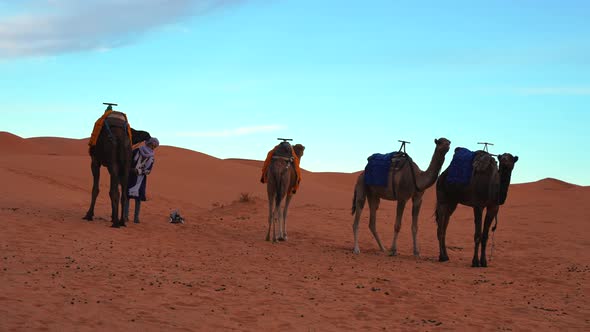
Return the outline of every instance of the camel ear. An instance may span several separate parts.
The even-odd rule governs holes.
[[[514,162],[516,163],[518,160],[519,159],[518,156],[514,156]]]
[[[439,142],[439,140],[438,139],[434,139],[434,142],[437,146]]]

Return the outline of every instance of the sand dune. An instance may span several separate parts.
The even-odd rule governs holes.
[[[289,242],[273,244],[264,241],[267,224],[266,187],[259,183],[261,161],[217,158],[194,151],[166,146],[159,148],[154,173],[149,177],[148,200],[142,208],[142,223],[115,230],[109,227],[108,173],[103,169],[95,222],[81,221],[90,201],[91,178],[85,140],[43,137],[26,139],[0,131],[0,330],[56,330],[60,331],[109,330],[181,331],[192,330],[334,330],[590,330],[590,267],[589,188],[549,179],[511,186],[506,205],[502,206],[489,269],[470,268],[473,245],[472,210],[460,206],[452,218],[448,233],[450,262],[437,263],[438,249],[433,214],[435,199],[432,187],[426,193],[420,218],[421,258],[411,256],[410,205],[406,209],[399,244],[400,255],[392,258],[380,252],[367,227],[367,212],[363,216],[360,237],[361,255],[352,255],[351,205],[352,191],[358,174],[303,172],[304,179],[288,216]],[[378,230],[387,247],[391,244],[395,203],[383,201],[378,214]],[[169,225],[167,215],[177,207],[186,219],[186,225]]]

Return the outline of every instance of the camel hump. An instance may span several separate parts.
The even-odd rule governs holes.
[[[127,122],[127,119],[126,114],[118,111],[112,111],[107,117],[107,119],[117,119],[122,121]]]
[[[285,141],[286,142],[281,142],[275,149],[273,155],[273,156],[284,157],[288,157],[288,158],[292,157],[293,153],[292,152],[292,147],[290,143]]]
[[[497,164],[495,159],[492,156],[492,155],[487,152],[482,150],[477,150],[475,154],[473,161],[473,172],[476,173],[483,172],[487,171],[490,167],[496,167],[497,169]]]

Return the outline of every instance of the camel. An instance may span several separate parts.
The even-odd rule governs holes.
[[[287,241],[287,223],[286,223],[288,208],[299,180],[297,174],[295,167],[298,167],[298,162],[294,160],[293,151],[299,160],[303,155],[305,147],[299,144],[292,146],[287,142],[282,142],[275,149],[269,166],[266,172],[268,201],[269,201],[269,208],[268,229],[266,237],[266,241],[270,241],[271,224],[273,233],[272,240],[273,243],[277,241],[276,230],[276,222],[279,226],[278,235],[278,241]],[[284,199],[285,202],[281,212],[281,204]]]
[[[473,164],[474,169],[469,183],[462,185],[447,182],[449,168],[442,173],[437,184],[437,200],[436,207],[437,235],[439,243],[439,261],[443,262],[449,260],[446,248],[446,233],[450,218],[459,203],[473,208],[475,229],[474,240],[475,244],[472,262],[472,267],[487,267],[486,250],[489,229],[493,219],[497,216],[500,207],[506,200],[512,172],[515,164],[519,157],[506,153],[497,156],[499,163],[499,169],[491,154],[481,150],[476,152]],[[482,230],[482,217],[484,208],[487,210]],[[481,243],[481,255],[478,259],[478,251]]]
[[[111,217],[112,227],[126,226],[123,214],[125,204],[128,204],[127,190],[128,184],[128,175],[131,163],[132,150],[129,136],[127,119],[124,113],[113,111],[107,117],[98,137],[96,144],[90,151],[91,159],[91,168],[93,179],[92,197],[90,207],[83,219],[91,221],[94,215],[94,209],[99,190],[100,169],[101,165],[107,167],[110,175],[110,195],[112,211]],[[119,219],[119,200],[121,203],[121,215]],[[121,187],[121,193],[119,193],[119,184]]]
[[[381,251],[385,251],[376,229],[376,213],[379,207],[380,199],[397,201],[397,210],[393,241],[390,253],[391,257],[397,255],[397,240],[401,227],[402,217],[406,203],[411,197],[412,201],[412,219],[413,253],[415,257],[420,255],[417,239],[418,225],[418,217],[422,202],[424,191],[435,183],[444,162],[446,153],[449,151],[451,142],[445,138],[434,139],[436,146],[430,163],[426,171],[421,171],[408,155],[398,168],[388,176],[388,186],[381,186],[365,185],[364,171],[358,177],[354,191],[352,207],[352,213],[355,217],[353,225],[354,243],[353,253],[359,254],[358,231],[359,222],[365,201],[368,200],[370,212],[369,223],[369,228],[375,239]]]

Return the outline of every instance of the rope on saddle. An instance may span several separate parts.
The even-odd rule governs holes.
[[[106,128],[109,139],[114,143],[116,142],[116,138],[113,133],[111,129],[111,125],[109,123],[109,118],[107,117],[104,122],[104,127]],[[126,132],[128,127],[128,123],[126,120],[119,123],[115,117],[115,121],[112,125],[115,127],[122,127]]]
[[[419,192],[421,191],[418,187],[417,185],[415,172],[413,166],[412,168],[412,163],[413,163],[412,159],[409,155],[405,154],[405,155],[408,159],[408,161],[411,172],[413,183],[416,191]]]
[[[115,142],[115,138],[110,128],[110,126],[108,122],[108,119],[105,119],[104,124],[105,127],[107,131],[109,138],[112,142]]]

